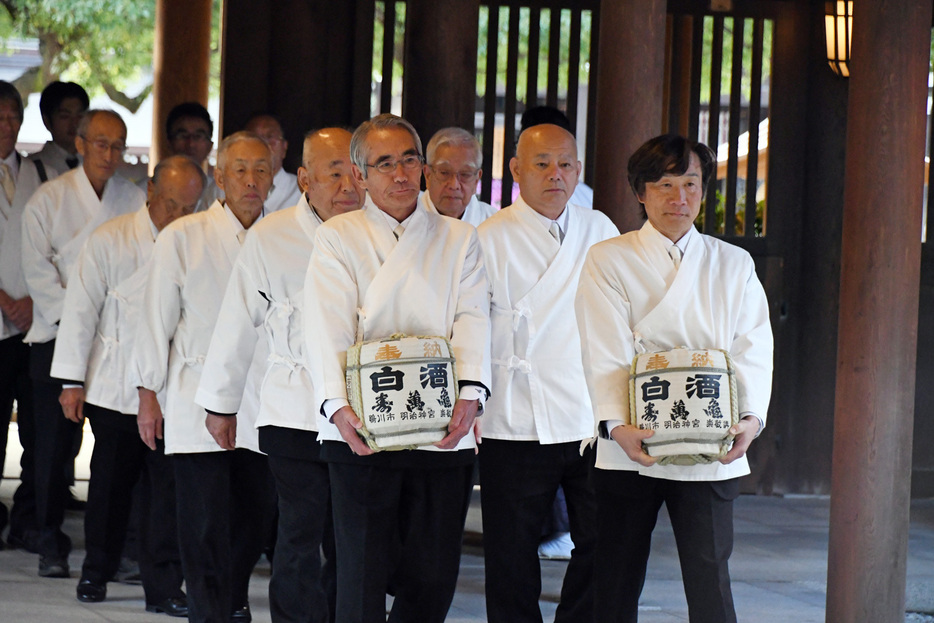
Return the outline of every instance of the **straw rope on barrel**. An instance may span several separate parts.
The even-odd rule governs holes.
[[[377,451],[411,449],[438,442],[446,436],[457,395],[457,381],[453,351],[449,341],[442,337],[408,336],[397,334],[388,338],[355,344],[347,352],[346,378],[348,399],[354,411],[364,424],[358,431],[370,448]]]
[[[729,353],[723,350],[678,348],[673,350],[636,355],[632,363],[629,383],[630,405],[630,423],[641,429],[653,430],[655,435],[643,441],[643,447],[650,456],[657,457],[660,465],[689,465],[714,462],[726,454],[732,444],[733,436],[729,434],[730,427],[739,421],[735,368]]]

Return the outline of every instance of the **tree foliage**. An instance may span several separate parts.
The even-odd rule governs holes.
[[[15,83],[23,94],[39,91],[48,83],[58,79],[75,81],[85,87],[92,96],[103,91],[116,103],[134,113],[152,90],[151,83],[133,96],[125,91],[130,87],[137,86],[152,68],[155,27],[156,0],[15,0],[0,0],[0,39],[18,38],[38,40],[41,64],[23,74]],[[219,75],[218,44],[220,0],[215,0],[212,43],[212,75]]]

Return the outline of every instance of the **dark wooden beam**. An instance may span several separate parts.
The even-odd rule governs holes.
[[[479,11],[479,0],[408,0],[406,11],[406,29],[403,101],[403,115],[416,127],[425,145],[437,130],[450,126],[458,126],[473,132],[476,88]]]
[[[621,0],[617,2],[604,2],[600,12],[599,63],[597,78],[596,144],[594,159],[594,207],[603,210],[623,232],[639,229],[643,224],[638,203],[628,185],[626,167],[629,157],[643,142],[661,133],[666,23],[666,2],[662,0]]]
[[[828,569],[827,621],[867,621],[893,623],[904,621],[919,291],[922,186],[932,8],[931,0],[906,0],[897,4],[880,0],[865,0],[857,5],[854,21],[847,132],[838,353]]]

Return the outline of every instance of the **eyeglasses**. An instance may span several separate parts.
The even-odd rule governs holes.
[[[430,165],[431,170],[441,183],[448,183],[455,175],[461,184],[467,185],[475,180],[479,172],[479,169],[468,171],[455,172],[450,170],[438,168]]]
[[[394,161],[386,160],[373,165],[367,164],[367,167],[376,169],[380,173],[386,175],[392,174],[397,168],[401,164],[404,170],[413,170],[419,168],[423,162],[422,155],[411,154]]]
[[[114,152],[121,155],[125,153],[127,149],[126,143],[117,143],[109,144],[106,140],[100,139],[91,141],[84,136],[80,136],[84,141],[92,146],[97,151],[101,153],[109,151]]]
[[[194,133],[190,133],[181,131],[173,135],[172,140],[176,140],[186,142],[204,143],[210,141],[211,137],[205,133],[198,132]]]

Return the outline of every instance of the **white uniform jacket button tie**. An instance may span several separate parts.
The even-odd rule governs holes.
[[[512,355],[508,361],[508,370],[517,370],[525,374],[529,374],[531,371],[531,364],[529,361],[522,359],[515,355]]]
[[[293,373],[304,367],[304,364],[291,358],[280,355],[276,353],[269,353],[267,360],[271,365],[280,365],[288,368]]]

